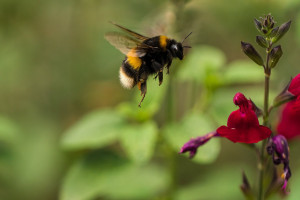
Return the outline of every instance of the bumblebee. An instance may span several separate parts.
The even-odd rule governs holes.
[[[178,58],[181,60],[184,58],[183,51],[184,48],[192,48],[189,46],[184,46],[182,45],[185,40],[191,33],[186,36],[182,42],[178,42],[175,40],[163,35],[152,37],[147,37],[137,33],[117,24],[110,22],[114,25],[121,29],[125,33],[117,32],[111,32],[105,34],[105,38],[114,46],[127,56],[124,59],[120,68],[119,75],[120,81],[124,88],[130,89],[137,85],[141,93],[142,98],[138,106],[141,107],[141,104],[145,97],[147,90],[147,80],[149,75],[155,75],[155,80],[158,76],[159,81],[159,85],[161,85],[163,81],[163,71],[165,67],[167,70],[167,74],[169,74],[169,70],[172,63],[173,58]]]

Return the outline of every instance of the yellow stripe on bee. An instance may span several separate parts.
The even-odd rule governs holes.
[[[167,39],[169,38],[165,37],[167,36],[161,35],[159,39],[160,47],[162,47],[165,51],[167,44]]]
[[[136,53],[136,49],[132,48],[134,49],[131,49],[129,53],[127,55],[127,61],[134,70],[138,70],[141,66],[142,65],[142,61],[138,56]]]

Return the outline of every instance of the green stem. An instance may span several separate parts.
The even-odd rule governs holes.
[[[269,84],[270,80],[271,70],[269,67],[269,63],[271,47],[271,43],[267,49],[267,54],[265,70],[265,79],[264,98],[264,110],[263,121],[263,125],[266,126],[268,125],[269,111],[268,113],[269,105]],[[264,189],[263,182],[264,178],[265,162],[264,163],[265,157],[265,149],[267,141],[268,140],[263,140],[262,143],[260,151],[260,157],[258,166],[259,172],[258,194],[258,200],[263,200],[264,198]]]

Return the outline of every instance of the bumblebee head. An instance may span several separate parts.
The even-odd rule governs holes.
[[[190,33],[185,37],[181,43],[177,42],[174,40],[171,41],[171,44],[170,49],[173,57],[177,57],[181,60],[182,60],[184,56],[183,53],[183,49],[186,48],[192,48],[189,46],[183,46],[182,44],[184,43],[185,39],[187,39],[192,33],[192,32]]]
[[[172,45],[171,43],[170,49],[173,57],[176,57],[180,59],[181,61],[183,58],[183,48],[182,44],[175,41],[174,41]]]

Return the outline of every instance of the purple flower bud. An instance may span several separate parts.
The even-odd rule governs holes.
[[[278,96],[274,99],[273,103],[273,107],[277,107],[285,103],[295,99],[296,97],[296,96],[292,94],[289,90],[289,89],[291,82],[292,81],[290,81]]]
[[[267,41],[264,37],[260,36],[256,36],[256,40],[257,44],[258,44],[262,47],[264,48],[268,48],[269,45]]]
[[[257,64],[261,66],[264,66],[263,60],[259,53],[256,50],[250,43],[247,43],[242,41],[241,44],[242,51],[252,60]]]
[[[196,154],[197,150],[198,147],[204,144],[209,141],[212,137],[218,136],[218,135],[216,131],[214,131],[200,137],[198,137],[194,139],[193,138],[188,141],[188,142],[184,144],[179,153],[184,153],[188,151],[189,151],[190,155],[189,157],[191,158]]]
[[[271,50],[270,55],[270,68],[274,68],[278,62],[283,53],[280,45],[279,45],[275,47]]]
[[[286,194],[287,193],[286,190],[287,183],[289,179],[291,176],[291,171],[289,165],[289,147],[287,141],[285,137],[281,135],[277,135],[272,138],[271,138],[267,147],[267,151],[269,155],[272,155],[273,159],[273,163],[276,165],[278,165],[282,163],[284,166],[284,172],[281,177],[284,179],[284,183],[282,187],[282,188]]]
[[[275,36],[273,37],[272,42],[273,43],[274,43],[281,39],[289,29],[291,24],[291,20],[281,25],[278,30]]]
[[[241,184],[240,188],[244,194],[247,199],[253,199],[254,197],[253,192],[251,188],[250,184],[246,175],[244,171],[242,174],[242,186]]]
[[[260,21],[256,19],[254,19],[254,22],[256,27],[258,31],[261,31],[262,27],[262,25]]]

